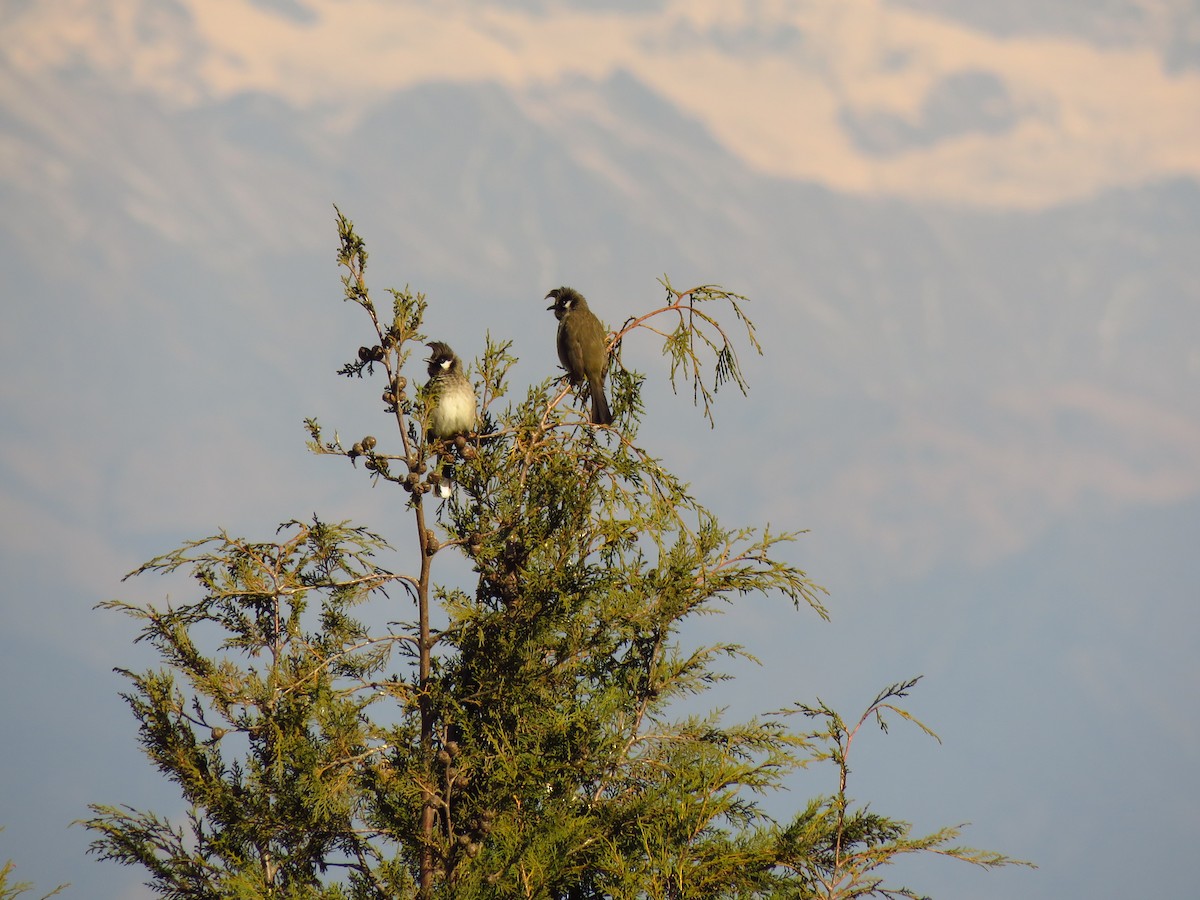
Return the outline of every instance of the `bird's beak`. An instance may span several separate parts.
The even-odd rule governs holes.
[[[552,310],[555,308],[556,304],[557,303],[549,305],[546,309],[548,310]]]

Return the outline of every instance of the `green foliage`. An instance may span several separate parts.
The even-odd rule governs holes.
[[[838,771],[838,791],[830,797],[816,798],[779,835],[777,864],[807,888],[803,895],[822,898],[850,898],[874,896],[918,898],[922,896],[905,887],[887,886],[879,869],[905,854],[927,851],[989,868],[1012,864],[1031,865],[993,852],[950,844],[960,836],[961,826],[943,828],[925,836],[913,837],[909,823],[880,816],[864,808],[854,809],[847,793],[850,750],[862,725],[873,718],[884,733],[888,731],[887,713],[906,720],[941,743],[936,733],[894,702],[905,698],[920,678],[894,684],[882,690],[852,726],[826,704],[819,701],[815,707],[800,703],[787,712],[824,721],[824,727],[800,736],[810,748],[811,761],[831,761]]]
[[[822,730],[796,733],[782,714],[729,724],[721,714],[677,719],[677,702],[722,680],[721,660],[749,654],[733,641],[692,648],[681,639],[681,626],[750,594],[776,594],[825,618],[821,588],[779,555],[796,534],[724,526],[638,440],[643,376],[620,365],[620,342],[645,330],[662,336],[673,379],[686,379],[710,423],[716,389],[726,381],[747,388],[731,340],[712,308],[726,305],[758,350],[742,297],[711,286],[676,292],[664,278],[667,304],[627,323],[613,339],[613,427],[595,427],[569,402],[570,387],[549,378],[510,399],[514,359],[508,343],[490,339],[474,364],[480,431],[448,443],[428,440],[424,392],[410,385],[411,351],[423,343],[424,296],[393,290],[390,314],[382,317],[368,291],[364,242],[338,213],[344,297],[365,312],[374,334],[339,374],[384,382],[379,400],[396,438],[328,439],[316,419],[306,421],[313,452],[340,457],[404,491],[413,529],[406,573],[386,572],[376,560],[388,547],[379,535],[345,524],[286,522],[273,542],[250,542],[219,533],[152,560],[131,574],[185,572],[194,578],[197,600],[164,607],[103,603],[133,618],[163,663],[157,670],[124,673],[144,752],[190,805],[182,825],[128,807],[93,806],[94,852],[148,870],[153,889],[170,898],[664,898],[912,896],[885,886],[875,871],[902,852],[931,851],[992,867],[1012,860],[949,845],[956,829],[911,838],[906,824],[853,808],[846,794],[846,758],[856,731],[823,704],[789,711],[826,722]],[[838,793],[814,800],[787,826],[768,818],[760,802],[798,768],[831,759],[841,772]],[[458,490],[445,503],[433,500],[433,456],[454,458]],[[434,569],[451,554],[465,558],[473,573],[470,584],[440,583]],[[416,621],[369,628],[358,618],[367,603],[396,619],[415,604]],[[912,682],[881,693],[863,717],[907,714],[895,704]]]
[[[372,635],[350,614],[354,607],[403,579],[384,573],[371,560],[384,541],[366,530],[317,522],[284,524],[278,542],[252,543],[217,534],[150,561],[133,573],[188,571],[199,585],[200,600],[161,609],[112,601],[101,605],[124,612],[142,624],[137,640],[151,643],[165,665],[140,674],[121,669],[133,688],[123,695],[138,722],[142,747],[155,766],[176,784],[190,807],[186,829],[133,809],[98,806],[86,824],[103,835],[94,847],[105,857],[147,867],[154,887],[170,897],[344,896],[336,886],[314,892],[331,861],[347,859],[365,871],[378,856],[372,844],[356,832],[362,766],[383,752],[373,741],[363,713],[381,689],[377,684],[401,637]],[[203,652],[197,639],[206,626],[215,626],[220,638],[214,653]]]

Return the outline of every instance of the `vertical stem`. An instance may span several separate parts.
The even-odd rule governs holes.
[[[419,639],[419,679],[418,702],[421,753],[428,770],[422,779],[421,842],[419,865],[419,888],[421,900],[431,900],[433,893],[434,877],[433,837],[436,819],[435,812],[436,799],[430,787],[433,755],[434,713],[429,695],[432,640],[431,636],[429,594],[432,559],[424,516],[423,500],[418,487],[414,486],[414,519],[421,562],[417,591]],[[426,458],[424,440],[419,450],[410,444],[403,406],[397,397],[394,414],[410,475],[414,471],[412,460]],[[396,386],[399,373],[401,342],[397,342],[392,354],[385,355],[383,361],[389,386]],[[370,314],[381,344],[385,343],[385,331],[380,324],[372,306],[363,304]],[[357,274],[365,296],[365,289],[360,270]]]
[[[419,639],[419,689],[418,698],[420,721],[420,739],[423,759],[429,764],[433,758],[434,715],[429,694],[429,685],[431,670],[430,658],[432,645],[429,617],[429,591],[432,556],[428,551],[428,534],[424,520],[424,508],[421,495],[414,492],[417,501],[414,508],[421,559],[418,591]],[[420,857],[420,896],[425,900],[433,896],[433,836],[435,824],[435,801],[430,788],[430,771],[423,777],[421,823],[422,843]]]

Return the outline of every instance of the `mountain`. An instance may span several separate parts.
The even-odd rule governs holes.
[[[729,151],[702,124],[626,71],[597,81],[581,78],[515,93],[496,83],[437,82],[401,90],[340,131],[322,125],[325,115],[258,92],[177,110],[155,95],[102,90],[76,75],[56,83],[9,78],[10,142],[21,148],[4,190],[9,203],[28,212],[9,221],[0,261],[22,281],[23,296],[56,297],[105,286],[98,329],[175,310],[183,324],[158,341],[129,350],[157,369],[190,357],[182,337],[214,333],[223,317],[245,317],[227,352],[282,363],[282,347],[251,336],[279,329],[290,341],[314,341],[303,327],[336,285],[328,262],[331,204],[367,215],[365,233],[395,285],[409,282],[472,313],[483,327],[537,335],[546,324],[534,299],[564,279],[585,285],[614,322],[654,298],[656,278],[665,270],[678,284],[719,281],[751,296],[768,353],[761,380],[804,385],[805,402],[781,411],[767,426],[787,435],[826,415],[825,426],[873,439],[820,475],[830,509],[844,508],[842,490],[865,502],[848,471],[887,468],[895,484],[934,484],[935,518],[953,506],[955,539],[971,534],[957,519],[960,491],[968,485],[999,484],[1021,518],[1027,502],[1042,506],[1047,476],[1062,484],[1064,512],[1084,493],[1096,492],[1117,502],[1155,502],[1162,491],[1195,490],[1200,332],[1172,325],[1191,316],[1200,285],[1192,249],[1200,238],[1200,188],[1179,176],[1038,211],[977,208],[846,193],[763,174]],[[1003,527],[981,531],[977,541],[1004,547],[1015,524],[1005,515]],[[1047,457],[1021,451],[1030,434],[1058,448]],[[1140,477],[1140,460],[1150,450],[1168,474]],[[912,506],[881,487],[874,502]],[[160,398],[187,390],[158,381]],[[42,348],[15,347],[9,364]],[[24,264],[49,254],[50,266]],[[131,324],[114,339],[133,339]],[[819,467],[822,453],[802,452]]]

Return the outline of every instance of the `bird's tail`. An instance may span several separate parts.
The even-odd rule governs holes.
[[[612,424],[613,419],[602,385],[596,381],[589,381],[589,385],[591,401],[591,420],[593,424],[602,425],[608,425]]]
[[[436,480],[436,494],[441,499],[446,499],[450,497],[453,491],[454,475],[454,464],[453,457],[449,454],[444,455],[439,453],[435,464]]]

